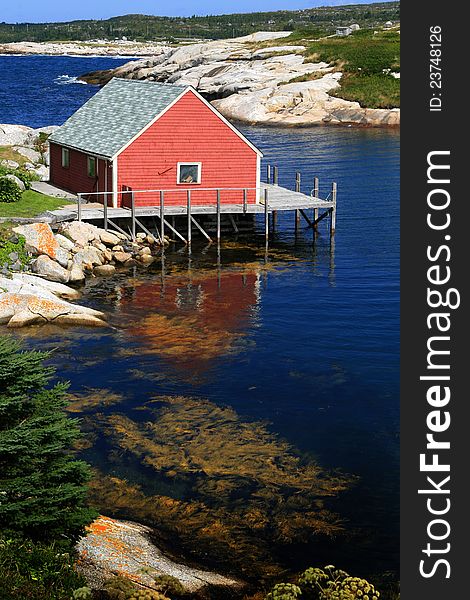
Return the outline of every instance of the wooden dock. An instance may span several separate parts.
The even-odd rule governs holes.
[[[192,232],[197,230],[210,241],[213,241],[208,232],[216,231],[216,241],[220,242],[222,229],[221,224],[222,218],[231,225],[234,232],[238,233],[237,221],[244,216],[264,215],[264,231],[267,242],[270,232],[270,217],[274,227],[278,213],[289,212],[295,215],[295,224],[297,229],[302,218],[309,228],[315,229],[322,220],[329,216],[330,234],[334,234],[336,223],[336,208],[337,188],[334,182],[326,199],[319,198],[318,178],[315,178],[311,196],[300,192],[300,174],[296,173],[296,190],[291,190],[273,183],[262,182],[256,191],[258,199],[256,203],[246,201],[249,190],[243,189],[237,190],[207,189],[207,198],[217,198],[211,202],[192,204],[191,193],[194,189],[162,190],[139,190],[125,192],[129,207],[114,208],[93,200],[104,200],[103,193],[78,194],[76,211],[69,208],[53,211],[58,220],[74,218],[80,221],[95,222],[106,229],[110,228],[128,234],[135,240],[137,230],[153,235],[162,240],[166,229],[186,244],[191,244]],[[185,194],[186,203],[177,205],[165,203],[165,194],[176,192]],[[134,194],[149,194],[150,198],[157,200],[154,206],[135,206]],[[238,191],[243,201],[238,204],[223,204],[223,193]],[[205,217],[212,227],[204,229],[201,223]],[[273,181],[277,181],[277,171]],[[205,191],[198,188],[198,193]],[[153,226],[147,224],[152,220]]]

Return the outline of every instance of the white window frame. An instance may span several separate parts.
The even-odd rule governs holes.
[[[91,178],[95,178],[97,175],[97,161],[96,157],[89,155],[87,155],[87,176]],[[94,175],[90,175],[90,161],[93,161],[94,163]]]
[[[68,148],[62,147],[61,152],[61,166],[66,169],[69,168],[70,164],[70,152]]]
[[[177,185],[196,185],[201,183],[202,177],[202,162],[192,161],[194,162],[177,162]],[[187,182],[180,182],[180,170],[181,166],[198,166],[198,174],[197,181],[189,183]]]

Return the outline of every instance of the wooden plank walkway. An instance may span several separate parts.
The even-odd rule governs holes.
[[[248,203],[245,208],[243,204],[220,204],[220,214],[265,214],[264,199],[266,190],[268,194],[268,212],[316,209],[327,209],[335,207],[333,200],[325,200],[298,192],[277,185],[261,182],[261,201],[256,204]],[[81,209],[81,220],[86,221],[104,219],[103,208],[97,203],[93,203],[88,206],[85,202]],[[206,205],[192,204],[191,209],[191,215],[217,214],[217,206],[214,202]],[[135,207],[135,217],[159,217],[161,208],[157,205],[145,207]],[[106,216],[110,219],[131,218],[131,210],[127,208],[118,208],[108,207]],[[187,204],[177,206],[165,205],[164,211],[166,216],[178,216],[187,215]],[[58,209],[52,212],[59,217],[70,213],[70,206],[66,209]]]
[[[136,239],[136,232],[138,228],[148,234],[149,226],[145,218],[153,219],[156,236],[162,240],[165,230],[169,230],[185,243],[191,245],[192,233],[195,226],[209,241],[213,241],[208,232],[214,230],[214,220],[217,244],[221,239],[221,222],[222,216],[231,223],[230,229],[237,233],[242,219],[236,219],[245,215],[262,215],[264,219],[264,232],[267,243],[270,235],[270,219],[274,230],[276,225],[278,213],[290,211],[295,217],[295,229],[297,233],[301,217],[307,223],[308,228],[315,229],[323,219],[329,218],[330,235],[334,234],[336,223],[336,208],[337,188],[336,183],[332,183],[331,191],[326,199],[319,198],[319,180],[315,177],[312,195],[307,195],[300,192],[300,173],[296,173],[295,191],[277,185],[278,172],[275,166],[274,171],[273,184],[268,167],[268,183],[262,181],[257,191],[259,200],[256,204],[246,202],[248,192],[255,189],[231,188],[197,188],[198,193],[206,192],[212,200],[205,204],[191,202],[191,193],[196,188],[163,190],[126,190],[118,194],[126,194],[126,203],[130,204],[129,208],[124,207],[116,208],[89,201],[104,198],[104,192],[77,195],[75,203],[50,212],[57,222],[73,220],[86,221],[101,221],[104,229],[112,228],[124,233],[123,227],[128,229],[132,239]],[[235,204],[223,204],[223,194],[228,191],[239,191],[242,202]],[[166,193],[183,192],[186,202],[176,205],[165,202]],[[148,206],[136,206],[135,196],[146,193],[157,204]],[[204,221],[203,216],[211,217]],[[174,224],[177,217],[180,223]],[[156,220],[159,220],[160,232]],[[181,231],[181,224],[186,231]],[[111,192],[105,194],[110,197]]]

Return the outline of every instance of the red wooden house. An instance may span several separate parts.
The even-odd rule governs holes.
[[[248,204],[259,200],[261,152],[192,87],[133,80],[113,79],[89,100],[50,137],[50,179],[52,184],[75,193],[101,192],[106,194],[88,197],[92,201],[103,201],[106,197],[108,205],[116,207],[125,205],[129,195],[125,191],[134,190],[135,206],[155,206],[159,204],[159,190],[165,190],[165,205],[185,205],[187,190],[191,190],[192,204],[213,204],[216,200],[216,189],[220,189],[221,204],[241,204],[245,188]]]

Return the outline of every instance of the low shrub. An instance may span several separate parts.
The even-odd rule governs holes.
[[[121,576],[115,576],[105,582],[104,585],[105,597],[111,600],[171,600],[166,596],[158,591],[142,589],[136,586],[133,582],[126,578]]]
[[[70,600],[73,596],[74,590],[84,586],[86,582],[83,577],[76,572],[73,566],[74,557],[72,544],[66,541],[47,543],[7,538],[0,538],[0,598],[11,600]]]
[[[22,191],[16,182],[8,178],[4,177],[0,177],[0,202],[10,203],[19,201],[22,195]]]
[[[364,579],[352,577],[344,571],[336,568],[332,564],[321,568],[309,568],[298,577],[297,584],[289,583],[276,584],[266,597],[265,600],[311,600],[379,600],[380,594],[371,583]]]
[[[33,171],[29,171],[21,167],[14,169],[6,167],[0,166],[0,177],[10,174],[14,175],[23,182],[27,190],[31,189],[31,183],[40,179],[38,175]]]

